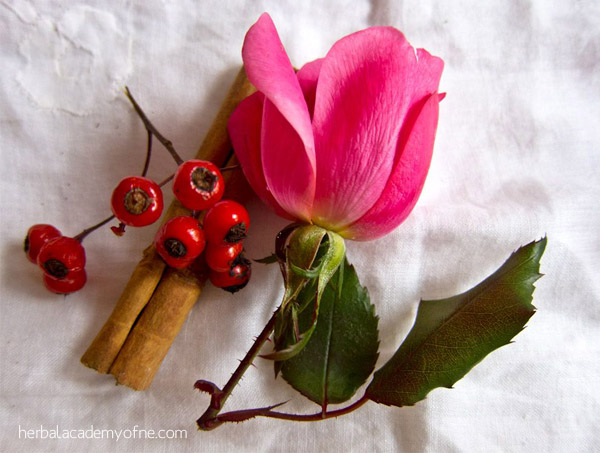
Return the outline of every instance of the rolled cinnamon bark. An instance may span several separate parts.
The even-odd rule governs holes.
[[[203,280],[189,271],[178,274],[169,269],[165,272],[166,264],[157,254],[152,245],[144,251],[143,258],[137,266],[110,316],[80,360],[83,364],[100,372],[116,374],[118,383],[121,375],[122,383],[140,389],[147,388],[193,304],[199,295]],[[255,90],[248,80],[242,67],[237,75],[225,99],[196,155],[200,159],[209,160],[220,166],[224,164],[231,151],[231,146],[227,131],[227,123],[231,114],[239,102]],[[158,327],[158,331],[164,331],[164,326],[160,319],[164,316],[171,319],[174,314],[176,319],[173,325],[179,327],[171,329],[169,335],[162,335],[160,350],[164,352],[161,359],[150,364],[142,365],[143,360],[138,360],[141,366],[150,366],[150,370],[139,373],[146,373],[144,378],[127,378],[132,372],[135,376],[133,357],[139,353],[142,358],[146,350],[141,346],[151,330],[147,327],[139,328],[140,335],[132,339],[125,354],[119,354],[131,333],[132,327],[144,318],[149,320],[148,324]],[[173,301],[176,294],[183,299],[179,308],[174,305],[160,310],[156,307],[144,317],[142,312],[155,293],[158,293],[155,299]],[[174,200],[164,217],[163,222],[175,216],[189,214],[189,210],[183,208],[178,201]],[[242,174],[238,169],[226,176],[234,182]],[[169,282],[158,290],[159,284],[167,277]],[[113,371],[111,367],[119,355],[121,356]],[[148,339],[148,349],[152,352],[151,343]],[[141,382],[145,384],[139,386],[134,382]],[[174,295],[167,298],[167,292]],[[133,365],[126,365],[131,360]]]
[[[195,273],[190,269],[176,270],[169,267],[165,272],[155,292],[141,314],[140,318],[131,331],[112,366],[109,371],[116,379],[117,383],[125,385],[136,390],[143,390],[148,388],[175,338],[200,294],[205,280],[206,272]]]
[[[151,297],[160,281],[166,267],[165,263],[158,255],[152,244],[144,250],[142,258],[134,270],[112,313],[82,357],[81,362],[85,365],[96,370],[101,373],[108,373],[112,364],[124,343],[135,321]],[[180,215],[190,213],[178,203],[173,202],[165,214],[165,220]]]
[[[207,278],[207,268],[202,254],[190,267],[180,270],[169,268],[165,271],[154,293],[130,332],[109,371],[115,377],[118,384],[122,384],[136,390],[143,390],[149,387],[164,358],[186,319],[190,311],[198,299]],[[243,203],[251,192],[245,181],[240,168],[225,174],[226,190],[224,197]],[[232,158],[226,165],[231,166],[238,162]]]
[[[133,272],[112,313],[82,357],[81,362],[85,365],[96,370],[101,373],[107,373],[125,341],[134,322],[151,297],[160,280],[166,266],[163,260],[158,257],[154,247],[150,246],[145,251],[142,259]]]

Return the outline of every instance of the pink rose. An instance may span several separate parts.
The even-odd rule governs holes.
[[[375,27],[354,33],[336,42],[325,57],[306,64],[296,74],[284,49],[270,16],[266,13],[248,30],[242,52],[247,75],[258,91],[241,102],[229,121],[229,130],[234,148],[248,181],[259,197],[283,217],[314,224],[335,232],[348,239],[371,240],[389,233],[407,217],[420,195],[431,160],[441,97],[437,92],[444,61],[422,49],[415,50],[398,30],[390,27]]]

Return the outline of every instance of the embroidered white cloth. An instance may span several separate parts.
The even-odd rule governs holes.
[[[164,1],[125,2],[4,0],[0,2],[0,104],[2,284],[0,302],[0,451],[428,451],[592,451],[598,448],[600,317],[599,253],[600,83],[600,8],[594,0],[574,2],[551,1],[473,2],[365,0],[320,2]],[[209,399],[191,388],[199,377],[223,385],[280,300],[283,286],[276,266],[255,265],[251,284],[236,297],[208,286],[185,324],[149,390],[137,393],[79,364],[79,359],[110,312],[155,228],[131,229],[120,239],[105,228],[85,239],[89,280],[84,290],[64,298],[45,291],[40,272],[22,256],[22,239],[33,223],[51,223],[70,236],[109,215],[109,194],[122,177],[142,170],[147,134],[121,91],[127,84],[157,126],[187,158],[195,152],[241,64],[240,50],[245,32],[264,10],[271,14],[295,66],[322,56],[343,35],[374,25],[392,25],[403,31],[411,43],[446,60],[440,89],[448,94],[442,105],[433,162],[423,194],[410,218],[390,236],[370,243],[348,243],[348,253],[380,316],[380,366],[390,357],[411,327],[419,298],[444,298],[468,289],[497,269],[515,248],[547,234],[548,244],[534,298],[538,311],[514,343],[491,354],[451,390],[437,389],[413,408],[390,408],[370,403],[344,418],[305,424],[259,419],[205,433],[196,431],[195,423]],[[319,409],[272,375],[271,364],[258,360],[227,403],[230,409],[257,407],[290,400],[285,410],[311,414]],[[249,204],[253,227],[246,247],[251,258],[270,254],[276,232],[286,224],[255,199]],[[156,142],[150,176],[160,180],[174,171],[174,163]],[[180,438],[150,439],[150,429],[157,435]]]

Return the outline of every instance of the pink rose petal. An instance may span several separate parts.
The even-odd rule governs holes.
[[[441,71],[441,61],[420,50],[416,53],[400,32],[392,27],[374,27],[348,36],[337,42],[326,56],[319,74],[313,120],[317,161],[317,181],[313,217],[316,223],[336,230],[358,219],[366,213],[380,197],[396,160],[397,142],[404,119],[411,106],[426,94],[436,91]]]
[[[268,190],[262,167],[260,144],[261,127],[264,96],[261,92],[256,92],[242,101],[230,117],[228,124],[228,129],[232,144],[245,176],[255,193],[279,215],[293,220],[295,218],[281,208]]]
[[[248,78],[266,97],[263,113],[262,158],[263,169],[268,188],[279,205],[289,213],[305,221],[310,220],[315,184],[315,159],[314,144],[310,116],[299,82],[270,17],[265,12],[247,33],[242,51],[243,58]]]
[[[399,145],[400,156],[381,196],[370,210],[356,222],[340,231],[341,235],[349,239],[360,240],[372,240],[387,234],[397,227],[409,214],[415,205],[422,190],[431,160],[439,112],[439,96],[436,92],[428,98],[417,115],[414,125],[408,123],[409,131],[405,138],[401,138]]]
[[[263,110],[261,141],[262,155],[262,165],[267,186],[278,205],[295,218],[310,223],[315,187],[315,174],[313,168],[307,162],[303,144],[296,132],[272,102],[265,98]]]
[[[313,115],[317,84],[320,71],[324,59],[321,58],[305,64],[296,74],[308,107],[311,119]]]

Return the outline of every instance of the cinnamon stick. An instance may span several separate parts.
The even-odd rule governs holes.
[[[153,379],[177,334],[185,321],[191,309],[200,295],[205,279],[202,272],[198,274],[189,269],[177,270],[168,268],[150,301],[144,309],[138,321],[132,330],[110,369],[110,373],[115,376],[117,383],[125,385],[136,390],[143,390],[149,387]]]
[[[160,350],[165,350],[160,360],[150,365],[151,369],[143,379],[132,379],[131,381],[144,381],[149,385],[163,358],[193,305],[189,300],[195,301],[199,295],[202,282],[197,276],[184,273],[175,277],[171,269],[165,272],[166,264],[156,253],[152,245],[144,251],[142,259],[135,269],[112,313],[80,360],[83,364],[102,373],[111,373],[126,376],[130,372],[123,372],[124,364],[130,361],[130,357],[144,354],[137,345],[145,343],[138,336],[130,341],[131,345],[124,354],[119,354],[127,340],[137,319],[156,320],[148,324],[161,327],[160,319],[164,312],[174,316],[177,320],[173,325],[173,335],[162,335]],[[195,157],[208,160],[222,166],[232,150],[227,131],[227,124],[229,117],[239,102],[253,92],[255,88],[248,82],[243,67],[238,73],[225,99]],[[161,311],[156,309],[143,317],[143,311],[156,292],[158,300],[165,299],[173,302],[177,294],[183,298],[179,309],[170,306]],[[183,208],[176,199],[165,214],[163,222],[175,216],[189,214],[189,210]],[[111,369],[118,355],[121,355],[120,363],[114,369],[114,373]],[[232,181],[237,179],[233,174],[228,176]],[[166,279],[167,283],[160,289],[160,284]],[[122,383],[129,385],[125,376]],[[134,367],[127,365],[127,370]],[[238,169],[234,173],[241,173]]]
[[[154,247],[150,246],[144,251],[142,259],[133,272],[112,313],[82,357],[81,362],[85,365],[96,370],[101,373],[107,373],[125,341],[134,322],[152,295],[161,278],[166,265],[163,260],[158,257]]]
[[[166,267],[165,263],[158,255],[152,244],[144,250],[142,258],[134,270],[112,313],[82,357],[81,362],[85,365],[96,370],[101,373],[108,373],[112,364],[124,343],[135,321],[151,297],[159,283]],[[190,213],[178,203],[172,203],[164,216],[165,220],[180,215]]]
[[[179,270],[168,268],[163,275],[157,288],[125,341],[109,372],[115,376],[117,383],[126,385],[136,390],[143,390],[149,387],[164,358],[190,312],[200,295],[207,277],[207,268],[202,254],[191,267]],[[251,193],[247,184],[241,189],[245,181],[240,168],[225,174],[226,186],[225,198],[241,202],[245,201],[247,194]],[[235,159],[231,159],[227,165],[235,163]]]

